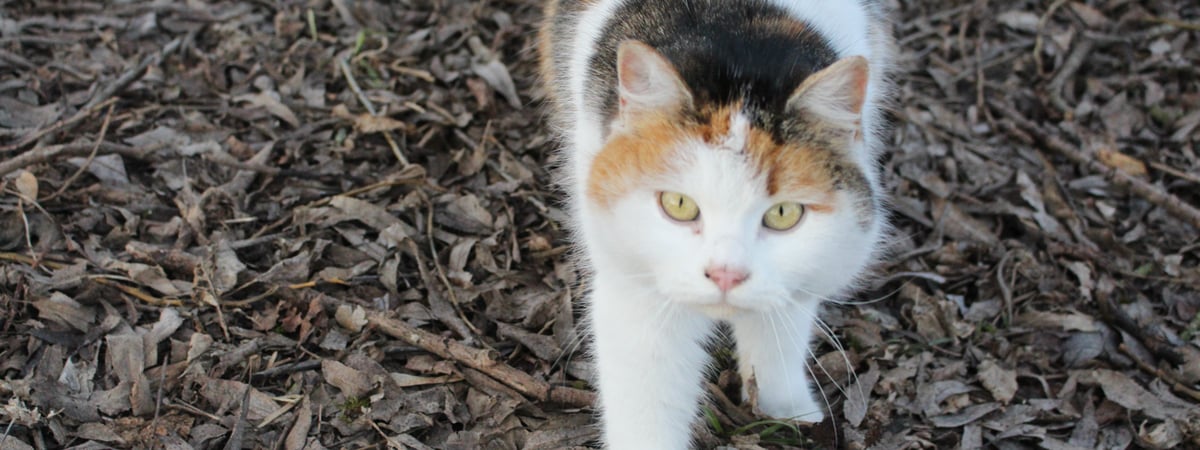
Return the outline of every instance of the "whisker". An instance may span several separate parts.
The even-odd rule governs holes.
[[[794,402],[795,396],[792,386],[787,380],[791,380],[792,378],[790,374],[789,366],[786,362],[783,351],[779,333],[775,323],[774,316],[777,311],[775,310],[771,310],[771,314],[760,313],[760,315],[765,316],[768,320],[772,329],[772,335],[774,336],[779,357],[779,360],[784,370],[785,381],[788,391],[788,396],[789,402]],[[794,408],[795,404],[790,405]]]
[[[836,436],[837,422],[835,415],[833,413],[833,409],[828,397],[825,392],[823,386],[819,382],[810,365],[805,364],[806,371],[807,371],[814,381],[823,400],[829,413],[829,417],[835,431],[835,443],[834,448],[837,448]]]
[[[902,283],[900,286],[889,292],[872,299],[860,301],[851,301],[820,295],[801,286],[792,286],[793,289],[800,292],[823,301],[843,306],[866,306],[886,300],[896,295],[906,283]]]
[[[848,354],[840,340],[829,326],[816,314],[810,309],[798,303],[796,307],[809,316],[817,327],[822,333],[831,343],[842,357],[853,380],[860,390],[859,394],[865,394],[861,391],[862,387],[856,369],[848,357]],[[826,375],[831,379],[840,390],[842,394],[849,398],[848,394],[838,380],[834,380],[831,374],[826,371]],[[821,365],[820,360],[816,359],[814,354],[814,359]],[[825,369],[822,364],[822,370],[825,371]]]

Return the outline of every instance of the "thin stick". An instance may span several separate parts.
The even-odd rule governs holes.
[[[1158,368],[1151,366],[1148,362],[1144,361],[1124,343],[1120,343],[1118,348],[1124,354],[1134,360],[1136,364],[1140,369],[1148,374],[1159,378],[1166,382],[1176,391],[1200,402],[1200,391],[1191,388],[1176,378],[1173,374]]]
[[[494,352],[467,346],[455,340],[437,335],[414,327],[400,320],[386,317],[381,312],[371,311],[368,314],[368,323],[390,336],[397,338],[446,359],[453,360],[484,373],[528,397],[538,401],[546,401],[574,407],[586,407],[592,405],[595,399],[595,393],[567,387],[553,386],[526,373],[497,360]]]
[[[116,101],[113,96],[131,84],[144,76],[147,68],[159,62],[162,58],[178,49],[183,42],[183,38],[176,38],[168,43],[159,51],[145,57],[136,65],[126,70],[114,81],[97,92],[95,96],[77,112],[71,117],[46,129],[35,133],[23,139],[16,144],[0,148],[0,152],[9,151],[29,145],[49,133],[60,129],[65,133],[71,129],[83,119],[107,105]]]
[[[98,144],[91,142],[80,142],[69,144],[61,144],[35,148],[21,154],[0,162],[0,177],[25,167],[67,156],[81,156],[90,153],[92,148]],[[142,158],[146,155],[163,147],[163,145],[157,145],[141,149],[120,144],[101,142],[99,146],[100,151],[106,153],[115,153],[136,158]]]
[[[114,105],[110,102],[95,145],[92,149],[85,163],[80,166],[74,174],[70,177],[52,194],[40,200],[43,202],[49,201],[62,195],[71,184],[88,169],[93,162],[97,154],[99,149],[105,138],[110,124]]]
[[[346,59],[339,59],[338,63],[341,71],[348,85],[363,106],[371,116],[378,116],[377,112],[373,104],[361,89],[353,75]],[[388,143],[394,155],[401,164],[403,168],[410,164],[401,152],[395,140],[390,131],[383,131],[385,139]]]
[[[1104,174],[1107,179],[1118,186],[1122,187],[1156,205],[1194,227],[1200,230],[1200,210],[1177,197],[1145,181],[1130,175],[1119,169],[1112,168],[1101,163],[1060,138],[1043,131],[1041,127],[1024,117],[1011,106],[1006,103],[994,100],[989,102],[991,106],[1009,119],[1015,126],[1010,130],[1033,135],[1045,147],[1058,153],[1093,172]]]

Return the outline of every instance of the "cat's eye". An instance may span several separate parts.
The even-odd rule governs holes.
[[[803,205],[795,202],[782,202],[771,206],[766,212],[763,217],[763,225],[773,230],[784,231],[792,228],[798,224],[805,212]]]
[[[699,215],[699,210],[698,206],[693,199],[683,194],[672,192],[661,192],[659,200],[663,211],[672,219],[684,222],[689,222],[697,219]]]

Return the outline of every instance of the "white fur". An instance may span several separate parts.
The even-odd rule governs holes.
[[[795,229],[779,233],[761,226],[762,214],[777,201],[822,202],[820,191],[778,199],[767,194],[764,181],[736,149],[744,145],[747,120],[741,114],[734,116],[730,134],[714,146],[701,142],[679,142],[671,178],[646,181],[608,206],[597,205],[584,194],[592,162],[603,143],[603,126],[596,106],[587,104],[588,67],[598,39],[621,0],[597,0],[574,18],[576,32],[566,69],[564,107],[566,171],[564,175],[581,255],[593,277],[586,305],[596,364],[605,444],[612,449],[688,449],[708,357],[704,346],[718,320],[728,321],[734,329],[741,375],[756,379],[761,410],[775,417],[819,421],[825,416],[809,382],[808,345],[822,301],[844,294],[874,257],[885,227],[880,212],[864,231],[848,194],[837,194],[832,214],[809,212]],[[821,32],[842,57],[860,54],[869,60],[870,74],[863,114],[864,139],[852,151],[876,193],[880,190],[876,158],[879,152],[881,112],[891,55],[890,31],[875,13],[859,2],[836,0],[767,0],[780,5]],[[663,215],[656,196],[661,191],[681,192],[693,198],[700,207],[700,220],[685,225]],[[750,277],[725,296],[704,274],[710,264],[746,268]]]

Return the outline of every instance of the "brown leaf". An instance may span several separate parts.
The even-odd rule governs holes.
[[[871,364],[869,371],[858,378],[854,384],[846,388],[846,399],[844,405],[844,415],[847,421],[854,427],[859,427],[866,416],[869,409],[869,403],[871,395],[875,385],[881,376],[875,364]]]
[[[1001,406],[996,403],[985,403],[987,404],[972,405],[965,408],[958,413],[933,417],[929,418],[930,422],[935,426],[941,428],[950,428],[959,427],[974,422],[996,410]]]
[[[308,439],[307,437],[311,427],[313,416],[310,397],[306,396],[301,399],[301,401],[295,413],[295,420],[287,434],[283,444],[284,450],[305,450]]]
[[[360,306],[353,306],[346,304],[340,304],[336,310],[335,315],[335,319],[342,327],[355,333],[360,332],[367,323],[366,314],[365,310]]]
[[[326,382],[338,388],[346,398],[362,398],[372,389],[372,384],[369,377],[360,371],[333,360],[326,359],[321,362],[322,372]]]
[[[76,430],[75,437],[87,440],[92,440],[110,443],[125,445],[126,441],[121,438],[114,430],[113,427],[107,424],[95,422],[81,424]]]
[[[36,176],[27,170],[21,170],[16,177],[15,183],[18,192],[24,201],[29,202],[35,202],[38,198],[38,181]]]
[[[247,388],[246,384],[241,382],[214,378],[206,378],[198,381],[201,385],[200,392],[201,396],[216,409],[229,408],[235,405],[240,405]],[[252,422],[260,422],[278,409],[279,405],[268,395],[251,387],[248,404],[240,406],[247,408],[246,419]],[[241,408],[232,409],[239,415]]]
[[[992,395],[994,399],[1004,404],[1008,404],[1014,397],[1018,388],[1016,371],[999,366],[996,362],[990,359],[986,359],[980,365],[977,377],[981,383]]]
[[[37,310],[40,318],[72,327],[80,331],[87,331],[91,329],[92,324],[96,322],[96,313],[94,309],[83,306],[60,292],[55,292],[48,298],[34,301],[33,305]]]
[[[284,104],[277,98],[278,94],[274,92],[261,92],[254,94],[245,94],[234,97],[232,101],[239,102],[248,102],[257,107],[265,108],[268,112],[289,124],[293,127],[298,127],[300,123],[299,119],[291,109]]]
[[[1033,311],[1018,316],[1013,322],[1034,328],[1039,328],[1060,329],[1064,331],[1075,331],[1092,332],[1099,331],[1098,322],[1095,318],[1089,315],[1077,312],[1063,313],[1055,313],[1039,311]]]
[[[384,116],[373,116],[369,114],[361,114],[354,117],[354,125],[357,130],[363,133],[376,133],[388,131],[399,130],[405,131],[409,129],[409,125],[407,123]]]
[[[7,450],[35,450],[32,446],[12,435],[0,436],[0,448]]]

